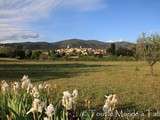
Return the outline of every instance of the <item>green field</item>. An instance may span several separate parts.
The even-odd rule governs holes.
[[[119,99],[119,108],[126,109],[132,109],[145,110],[149,108],[154,109],[160,109],[160,64],[155,64],[155,76],[151,76],[150,73],[149,68],[145,62],[39,62],[33,61],[29,62],[25,61],[6,61],[8,62],[0,61],[0,79],[2,80],[4,79],[10,81],[15,80],[19,80],[25,74],[29,76],[34,83],[46,81],[50,83],[54,86],[56,84],[58,88],[58,92],[60,93],[65,90],[72,90],[76,88],[80,91],[80,101],[87,99],[91,99],[93,107],[101,108],[103,105],[105,100],[104,95],[106,95],[114,93],[118,95]]]

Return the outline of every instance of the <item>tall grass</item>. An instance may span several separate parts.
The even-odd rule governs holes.
[[[40,100],[45,102],[45,106],[43,110],[43,114],[38,113],[41,117],[38,119],[43,119],[47,116],[45,111],[51,103],[54,107],[55,111],[54,115],[59,116],[57,119],[62,119],[62,117],[66,117],[66,110],[61,101],[63,96],[63,91],[68,90],[72,91],[76,87],[79,91],[79,95],[77,101],[76,108],[72,114],[74,113],[80,119],[82,115],[84,120],[87,119],[86,116],[92,117],[92,111],[94,108],[94,116],[92,119],[104,120],[104,116],[96,118],[96,112],[102,112],[102,108],[105,102],[104,95],[108,95],[111,93],[116,93],[120,99],[120,102],[116,110],[133,111],[143,111],[146,115],[146,110],[150,109],[151,111],[155,111],[160,109],[160,104],[159,100],[160,96],[159,92],[160,88],[159,76],[159,64],[155,65],[155,70],[156,76],[150,76],[149,67],[143,62],[63,62],[47,63],[41,62],[37,63],[31,62],[33,63],[26,62],[16,63],[23,69],[22,64],[25,64],[26,69],[30,64],[36,64],[37,66],[36,70],[40,68],[38,66],[42,65],[45,66],[45,64],[49,66],[53,65],[53,67],[48,70],[54,69],[54,64],[55,65],[59,64],[55,68],[60,68],[62,71],[64,68],[60,66],[64,66],[66,71],[68,71],[72,74],[75,74],[72,71],[78,70],[79,65],[80,73],[70,77],[49,78],[51,79],[47,82],[51,88],[48,91],[47,89],[39,91]],[[33,119],[33,113],[26,114],[30,109],[34,100],[34,96],[29,93],[25,93],[27,92],[20,88],[19,95],[12,93],[14,92],[11,86],[14,83],[9,83],[11,89],[5,94],[1,90],[0,97],[0,117],[6,119],[15,117],[16,119],[20,118],[25,119]],[[23,100],[27,107],[23,108],[24,104],[22,105],[14,99],[18,99],[18,101],[22,101],[21,98],[25,98]],[[40,74],[36,74],[38,77],[44,76],[48,76],[45,71],[41,76],[38,76]],[[39,82],[34,82],[34,86],[39,86]],[[74,64],[74,66],[66,65],[66,63],[69,64]],[[17,69],[13,70],[18,73],[19,72]],[[22,116],[16,118],[17,115]],[[52,73],[53,77],[56,74]],[[19,110],[21,107],[24,110]],[[32,65],[33,69],[36,67]],[[30,71],[32,68],[31,68],[27,71]],[[117,118],[121,120],[123,118]],[[151,120],[148,117],[147,120]],[[154,118],[158,120],[160,118]],[[8,65],[3,68],[5,69]],[[11,79],[8,75],[7,77]],[[18,111],[23,111],[19,113]],[[34,78],[33,76],[30,77]],[[20,97],[13,97],[18,96]],[[12,65],[14,64],[10,63]]]

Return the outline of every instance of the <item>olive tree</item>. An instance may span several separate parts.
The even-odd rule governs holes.
[[[150,67],[151,72],[152,76],[154,74],[153,69],[154,65],[160,60],[160,35],[155,33],[153,34],[148,35],[144,33],[143,33],[141,37],[140,37],[138,41],[137,46],[140,46],[139,53],[141,57],[145,57],[144,58],[148,63]]]

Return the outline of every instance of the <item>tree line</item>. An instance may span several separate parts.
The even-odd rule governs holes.
[[[150,67],[152,76],[154,74],[153,71],[154,66],[160,59],[160,34],[156,33],[149,34],[145,33],[142,33],[140,37],[138,38],[137,43],[132,45],[128,47],[120,47],[118,46],[114,43],[111,44],[109,48],[106,49],[107,56],[108,55],[116,57],[123,56],[132,57],[136,60],[143,60],[147,61],[147,62]],[[1,46],[0,49],[0,57],[7,57],[21,59],[38,59],[36,60],[43,59],[51,59],[56,57],[57,55],[56,56],[55,50],[50,50],[43,52],[45,51],[37,50],[24,49],[20,46],[14,47],[5,47]]]
[[[14,47],[5,47],[1,46],[0,49],[0,57],[2,58],[6,58],[6,57],[10,58],[25,59],[39,59],[39,57],[42,52],[40,50],[38,51],[33,51],[29,49],[23,49],[18,47],[12,48]]]
[[[156,33],[148,34],[150,33],[146,34],[148,33],[142,33],[140,37],[138,39],[136,44],[129,48],[123,48],[121,47],[117,49],[115,43],[112,43],[109,49],[108,50],[111,55],[118,56],[122,55],[123,56],[131,56],[135,58],[135,60],[142,60],[147,62],[150,67],[151,74],[154,75],[154,65],[158,62],[160,61],[160,34]]]

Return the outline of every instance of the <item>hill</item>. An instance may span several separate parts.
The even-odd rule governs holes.
[[[2,45],[4,46],[11,47],[16,48],[14,47],[19,47],[24,49],[39,50],[55,49],[60,48],[65,48],[69,45],[72,48],[79,48],[80,46],[84,48],[97,48],[104,49],[110,46],[111,43],[104,42],[96,40],[89,40],[73,39],[67,39],[69,40],[65,40],[57,42],[52,43],[44,42],[30,42],[14,43],[7,43]],[[122,46],[120,47],[128,47],[134,44],[132,43],[131,43],[123,41],[124,42],[115,42],[116,46],[118,47]]]
[[[105,48],[109,45],[104,42],[99,41],[95,40],[88,40],[74,39],[70,39],[68,40],[67,40],[56,42],[52,44],[54,48],[66,48],[68,45],[72,48],[79,48],[80,46],[84,48]]]

